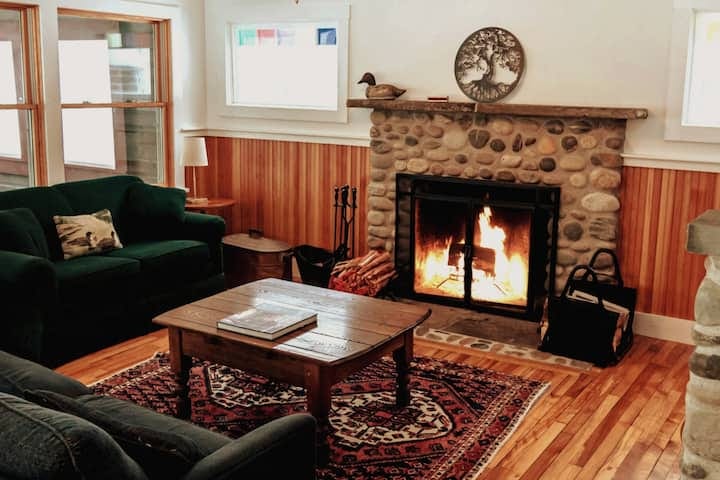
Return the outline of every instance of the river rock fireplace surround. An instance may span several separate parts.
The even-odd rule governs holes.
[[[560,191],[558,216],[548,218],[548,232],[557,226],[557,242],[548,254],[546,264],[556,259],[554,269],[543,276],[555,282],[551,292],[561,290],[573,266],[586,262],[597,248],[617,249],[620,205],[619,192],[622,167],[622,156],[627,120],[647,118],[648,110],[635,108],[609,108],[498,104],[482,104],[458,102],[435,103],[419,101],[349,99],[348,107],[371,108],[370,149],[370,181],[368,187],[368,246],[396,253],[404,241],[408,246],[414,233],[404,225],[396,212],[396,201],[401,193],[397,189],[397,174],[476,180],[504,185],[556,187]],[[453,251],[456,255],[461,249],[455,245]]]

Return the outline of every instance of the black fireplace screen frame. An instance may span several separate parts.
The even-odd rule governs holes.
[[[539,321],[546,296],[554,294],[560,200],[561,189],[557,187],[460,178],[398,173],[396,177],[396,188],[395,263],[399,276],[394,283],[394,290],[400,295],[441,304],[456,306],[535,321]],[[470,284],[470,274],[466,264],[465,295],[463,299],[414,292],[415,244],[415,217],[416,199],[423,199],[463,203],[471,213],[485,206],[531,211],[530,244],[527,302],[525,306],[519,306],[471,299]],[[465,236],[472,236],[469,219]],[[465,255],[466,261],[471,262],[470,255]],[[466,242],[469,249],[472,242]]]

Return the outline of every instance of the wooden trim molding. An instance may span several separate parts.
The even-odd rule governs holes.
[[[164,169],[164,184],[168,186],[175,186],[175,166],[174,159],[175,153],[174,142],[175,138],[174,121],[173,86],[172,77],[172,42],[171,33],[172,27],[170,18],[158,23],[156,39],[156,52],[158,52],[158,57],[156,63],[158,70],[159,99],[165,103],[165,108],[163,109],[164,121],[164,156],[165,160]],[[159,52],[165,52],[160,59]]]
[[[139,23],[155,23],[164,21],[165,19],[153,17],[104,12],[91,10],[76,9],[61,7],[57,9],[58,15],[66,15],[70,16],[97,19],[132,22]]]
[[[612,119],[644,119],[648,117],[648,110],[643,108],[570,106],[538,105],[495,103],[449,102],[438,102],[401,100],[347,99],[347,108],[370,108],[384,110],[423,111],[458,113],[473,113],[500,114],[524,116],[601,118]]]
[[[89,103],[64,103],[60,106],[65,109],[81,109],[104,108],[124,108],[128,109],[133,108],[162,108],[166,106],[165,102],[122,102],[100,103]]]
[[[31,68],[30,73],[33,87],[30,91],[30,97],[34,104],[34,108],[31,121],[31,126],[33,130],[34,162],[33,168],[36,185],[48,185],[47,149],[46,144],[44,90],[41,50],[40,10],[38,6],[33,6],[25,10],[25,14],[30,16],[26,19],[28,28],[32,33],[28,32],[28,45],[31,56]]]

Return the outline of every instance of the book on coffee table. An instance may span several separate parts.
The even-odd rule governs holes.
[[[298,329],[316,322],[317,315],[311,311],[286,307],[281,305],[263,303],[252,308],[233,314],[218,321],[217,328],[268,340],[272,340]]]

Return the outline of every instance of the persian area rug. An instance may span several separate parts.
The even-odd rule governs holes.
[[[380,360],[333,387],[331,416],[330,464],[318,471],[318,479],[465,479],[475,479],[517,427],[549,384],[449,362],[417,357],[412,365],[410,382],[411,404],[405,408],[395,407],[395,366],[392,360]],[[196,361],[190,373],[190,395],[193,423],[236,438],[275,418],[305,410],[305,392],[303,388],[275,382],[263,377],[220,365]],[[178,386],[171,371],[167,354],[162,353],[149,360],[95,384],[94,392],[128,400],[166,414],[175,415]]]

